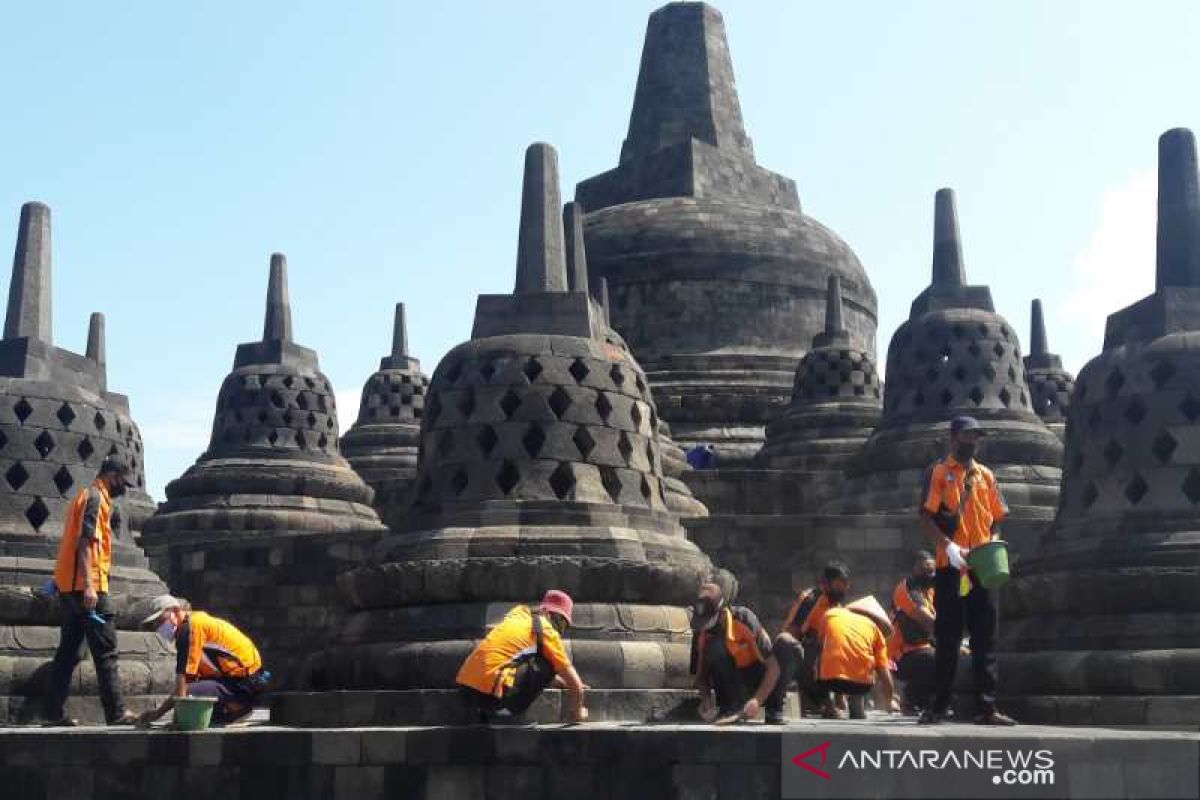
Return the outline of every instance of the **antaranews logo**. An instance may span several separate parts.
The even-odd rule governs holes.
[[[987,796],[989,787],[1006,790],[1005,796],[1020,796],[1020,787],[1053,787],[1056,779],[1056,762],[1052,750],[1042,747],[1017,747],[989,746],[985,741],[966,745],[948,743],[944,750],[925,747],[884,747],[838,746],[833,739],[823,741],[807,735],[799,746],[794,745],[801,737],[789,737],[793,748],[785,751],[783,788],[785,797],[816,796],[835,793],[841,796],[857,796],[857,787],[873,787],[876,793],[881,784],[894,787],[899,797],[911,789],[922,797],[959,796],[965,790],[975,790],[978,796]]]

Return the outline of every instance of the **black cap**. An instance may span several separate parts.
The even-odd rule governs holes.
[[[119,474],[127,481],[131,481],[133,476],[132,471],[126,462],[118,456],[109,456],[103,460],[99,470],[99,474]]]
[[[982,435],[986,435],[986,431],[976,418],[964,415],[953,418],[950,424],[950,432],[953,434],[969,431],[975,431]]]

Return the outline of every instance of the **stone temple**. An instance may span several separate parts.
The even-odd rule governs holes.
[[[166,590],[134,540],[151,504],[145,490],[140,433],[131,420],[127,397],[107,391],[103,315],[91,315],[85,356],[55,346],[52,339],[51,236],[50,209],[41,203],[26,203],[21,210],[3,338],[0,349],[0,722],[26,721],[39,715],[45,669],[57,646],[59,619],[55,602],[43,597],[41,587],[52,577],[67,508],[77,492],[92,483],[103,459],[111,454],[124,458],[136,472],[135,484],[118,504],[121,520],[114,533],[110,594],[119,627],[121,688],[130,706],[137,708],[170,686],[174,658],[155,635],[136,630],[137,603]],[[68,712],[84,720],[99,720],[100,706],[90,658],[78,670]]]
[[[1191,131],[1175,128],[1159,139],[1156,289],[1153,294],[1109,316],[1102,353],[1084,367],[1075,383],[1066,422],[1066,455],[1059,510],[1035,557],[1023,561],[1020,577],[1003,593],[1004,643],[1010,652],[1001,663],[1007,692],[1027,717],[1068,723],[1195,724],[1200,718],[1200,483],[1200,211],[1200,192],[1195,139]]]
[[[415,479],[418,459],[420,425],[425,406],[428,378],[421,370],[420,361],[409,356],[404,303],[396,305],[391,353],[380,360],[380,369],[369,377],[363,388],[357,422],[341,437],[340,450],[351,466],[374,490],[374,507],[392,527],[399,525],[411,502],[410,491]]]
[[[568,285],[555,150],[536,143],[526,153],[515,293],[479,296],[471,340],[450,350],[433,373],[421,426],[421,459],[414,503],[405,528],[381,542],[375,565],[347,573],[340,581],[354,610],[334,647],[313,660],[312,681],[318,687],[368,689],[450,689],[459,664],[489,624],[518,602],[536,602],[547,588],[563,588],[575,597],[575,624],[567,647],[594,689],[683,689],[690,685],[688,604],[712,565],[688,538],[667,503],[656,405],[642,369],[581,284]]]
[[[1026,377],[1034,409],[1050,429],[1062,440],[1065,436],[1066,417],[1074,384],[1074,377],[1063,368],[1060,356],[1048,351],[1046,331],[1041,301],[1036,299],[1031,302],[1031,352],[1024,359]]]
[[[704,3],[671,3],[650,15],[628,130],[616,168],[579,183],[575,197],[585,210],[588,268],[594,284],[606,278],[611,300],[611,321],[643,363],[663,415],[680,444],[714,443],[722,464],[747,464],[764,443],[764,426],[787,406],[796,366],[814,335],[821,332],[828,276],[840,277],[845,303],[844,324],[853,347],[873,351],[877,321],[875,293],[857,257],[841,239],[802,211],[794,181],[758,166],[744,126],[722,16]]]
[[[371,504],[374,493],[338,452],[339,432],[333,387],[320,370],[316,352],[293,342],[285,256],[272,255],[262,340],[238,345],[232,370],[220,386],[209,447],[190,469],[166,486],[167,499],[145,524],[143,540],[157,571],[165,577],[174,592],[190,600],[196,607],[235,619],[259,644],[269,669],[286,685],[293,665],[317,642],[324,642],[336,611],[333,580],[338,570],[360,563],[384,528]]]

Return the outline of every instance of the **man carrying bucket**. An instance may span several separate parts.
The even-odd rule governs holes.
[[[976,701],[976,724],[1009,726],[1017,723],[995,709],[997,670],[994,650],[998,613],[993,594],[981,581],[979,572],[968,563],[972,549],[984,554],[999,535],[998,525],[1009,513],[993,472],[975,460],[978,445],[985,432],[974,417],[958,416],[950,424],[950,453],[929,469],[920,515],[925,532],[936,545],[935,602],[936,691],[932,706],[923,712],[918,721],[926,725],[940,722],[948,717],[964,624],[970,632],[974,689]]]

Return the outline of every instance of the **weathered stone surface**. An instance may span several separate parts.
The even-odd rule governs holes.
[[[1031,321],[1031,353],[1024,358],[1026,380],[1029,386],[1033,408],[1046,424],[1060,439],[1065,441],[1065,425],[1070,396],[1074,387],[1074,377],[1062,367],[1061,357],[1048,351],[1045,324],[1040,300],[1034,299],[1032,303]]]
[[[336,646],[315,656],[310,666],[312,686],[352,688],[451,688],[457,667],[478,638],[512,603],[537,601],[547,588],[566,589],[581,606],[569,647],[578,666],[596,688],[674,687],[687,654],[673,645],[690,640],[686,615],[681,609],[710,570],[709,562],[687,538],[669,504],[659,414],[643,371],[585,290],[562,291],[555,279],[538,288],[529,276],[560,271],[562,216],[542,214],[543,199],[557,196],[554,153],[534,144],[524,190],[538,196],[523,202],[518,291],[510,296],[480,296],[472,340],[450,350],[434,372],[421,419],[421,460],[412,506],[403,529],[383,539],[374,566],[344,574],[340,582],[354,613],[342,630]],[[685,485],[677,482],[670,491],[690,501]]]
[[[40,714],[47,664],[57,646],[59,615],[56,601],[42,596],[41,587],[51,579],[68,508],[77,493],[92,482],[102,461],[111,454],[125,459],[134,472],[133,484],[116,506],[111,593],[119,627],[126,630],[137,624],[128,610],[137,602],[166,590],[134,540],[153,505],[145,490],[141,436],[130,415],[127,397],[107,391],[103,314],[91,315],[85,356],[54,347],[50,339],[51,299],[50,209],[39,203],[27,203],[21,210],[4,338],[0,343],[0,721],[26,721]],[[163,668],[170,655],[152,641],[121,652],[124,687],[136,705],[138,697],[167,687],[171,676]],[[99,715],[94,676],[89,678],[90,661],[76,675],[79,694],[71,709],[89,720]]]
[[[617,168],[580,182],[575,195],[585,209],[589,272],[593,286],[606,279],[612,299],[611,322],[630,344],[646,370],[665,418],[682,444],[714,443],[724,464],[747,462],[762,446],[765,424],[786,406],[796,364],[821,326],[827,276],[840,275],[848,302],[846,325],[855,348],[873,350],[876,324],[876,298],[866,274],[847,244],[801,211],[794,181],[758,166],[744,127],[721,14],[703,3],[673,3],[654,12],[649,21],[629,127]]]
[[[1200,535],[1196,534],[1200,483],[1200,294],[1200,206],[1194,136],[1180,129],[1166,132],[1159,141],[1158,281],[1153,295],[1110,316],[1103,351],[1080,371],[1067,411],[1066,451],[1061,500],[1055,522],[1004,597],[1006,663],[1020,665],[1004,688],[1009,694],[1037,693],[1064,715],[1066,697],[1093,714],[1113,707],[1112,698],[1147,697],[1171,704],[1175,697],[1200,695],[1200,642],[1195,587],[1200,584]],[[1193,725],[1200,721],[1195,704],[1181,704],[1186,719]],[[1084,667],[1067,674],[1056,665],[1080,659]]]

